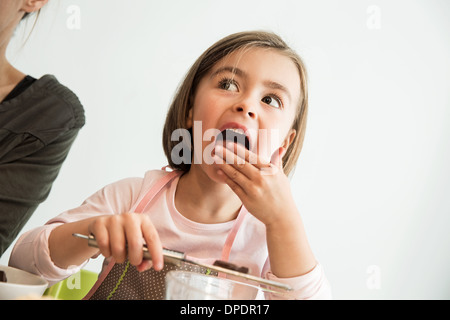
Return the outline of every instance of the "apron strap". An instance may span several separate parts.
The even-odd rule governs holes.
[[[232,246],[236,237],[236,235],[242,224],[247,213],[248,212],[244,206],[242,206],[240,211],[237,217],[232,229],[228,235],[223,248],[221,258],[222,261],[228,261],[230,254]]]
[[[170,172],[156,182],[152,187],[141,200],[140,202],[134,211],[136,213],[141,213],[149,206],[151,202],[162,189],[173,179],[178,176],[182,174],[182,172],[178,170]]]

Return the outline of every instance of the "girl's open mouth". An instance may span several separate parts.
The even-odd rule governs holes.
[[[216,138],[216,143],[219,143],[221,140],[223,144],[225,144],[227,140],[228,141],[240,144],[244,146],[247,150],[250,150],[250,142],[243,129],[237,128],[228,128],[226,129],[221,131],[219,135]]]

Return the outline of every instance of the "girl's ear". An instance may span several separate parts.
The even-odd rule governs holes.
[[[21,9],[22,10],[25,12],[29,13],[38,11],[39,10],[46,4],[47,4],[48,0],[25,0]]]
[[[296,131],[295,129],[291,129],[287,136],[283,142],[282,148],[283,147],[286,151],[290,145],[293,141],[295,137],[296,133]]]

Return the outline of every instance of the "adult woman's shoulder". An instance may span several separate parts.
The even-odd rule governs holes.
[[[49,104],[61,105],[70,110],[72,114],[73,120],[72,126],[76,128],[81,128],[85,123],[85,118],[84,109],[81,102],[76,94],[70,89],[59,81],[54,75],[46,74],[37,80],[34,84],[35,88],[33,96],[35,98],[40,98],[44,100],[48,100]]]

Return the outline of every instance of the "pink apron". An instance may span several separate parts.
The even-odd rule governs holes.
[[[138,272],[136,268],[130,264],[128,260],[121,264],[117,263],[112,259],[101,273],[99,278],[84,299],[89,300],[162,300],[165,296],[165,276],[167,272],[174,270],[183,270],[212,275],[218,274],[204,268],[186,263],[182,263],[180,267],[166,262],[163,269],[158,272],[152,268],[143,272]],[[152,201],[159,195],[161,190],[167,186],[173,179],[181,175],[182,171],[171,171],[160,179],[155,184],[146,194],[139,203],[134,212],[141,213],[150,206]],[[226,239],[220,260],[228,261],[233,242],[247,212],[243,207]]]

